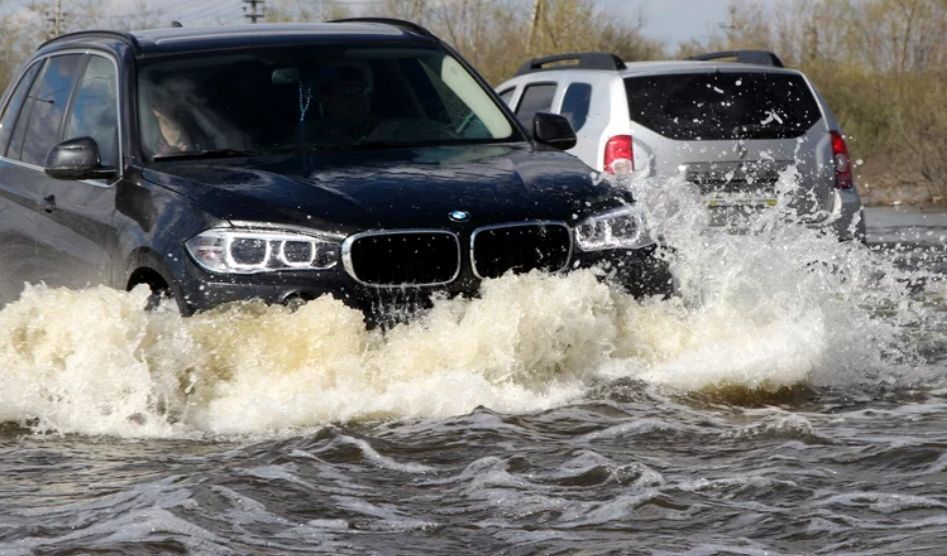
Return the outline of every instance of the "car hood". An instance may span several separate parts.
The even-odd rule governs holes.
[[[534,149],[527,145],[467,145],[370,151],[352,151],[286,156],[204,161],[162,161],[143,171],[144,179],[175,191],[203,205],[213,217],[230,221],[268,222],[319,228],[329,232],[349,233],[366,229],[458,226],[447,217],[457,209],[469,213],[469,222],[458,224],[476,226],[533,219],[577,220],[590,213],[630,201],[629,195],[596,178],[593,171],[566,153]]]

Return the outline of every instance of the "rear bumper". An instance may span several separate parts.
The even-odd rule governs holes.
[[[855,188],[834,190],[834,199],[832,211],[824,220],[811,224],[811,227],[828,230],[835,234],[841,242],[853,240],[865,241],[865,224],[864,215],[860,198]]]
[[[189,260],[173,289],[182,312],[189,315],[231,302],[258,299],[270,304],[288,304],[330,295],[347,305],[363,312],[370,321],[377,320],[378,316],[391,313],[408,314],[431,307],[435,298],[461,296],[476,297],[480,289],[481,280],[465,272],[449,284],[432,287],[417,287],[381,288],[363,285],[355,281],[340,266],[326,271],[300,272],[279,272],[251,275],[219,275],[208,273]],[[593,267],[602,269],[604,279],[619,285],[634,296],[668,295],[674,292],[674,282],[666,262],[655,257],[653,247],[628,251],[607,251],[591,253],[576,253],[569,266],[570,270]]]
[[[843,190],[838,190],[841,201],[841,206],[839,218],[832,224],[834,231],[840,240],[845,241],[856,239],[860,241],[865,241],[866,233],[866,228],[864,214],[861,201],[857,192],[854,188]]]
[[[864,242],[865,234],[865,221],[861,202],[857,191],[853,188],[842,190],[833,190],[832,205],[828,211],[821,211],[812,215],[799,212],[797,217],[789,219],[795,222],[801,221],[809,228],[822,230],[832,233],[841,241],[859,240]],[[744,233],[750,228],[753,212],[746,212],[746,209],[738,209],[737,216],[728,220],[728,214],[711,215],[711,227],[725,232],[736,233]]]

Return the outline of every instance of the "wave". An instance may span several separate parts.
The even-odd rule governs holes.
[[[32,286],[0,312],[0,421],[26,424],[37,430],[130,436],[182,436],[208,434],[280,434],[337,422],[462,415],[481,405],[502,412],[532,412],[567,404],[612,381],[632,379],[684,391],[736,389],[770,391],[799,386],[890,380],[918,366],[918,355],[912,351],[918,323],[944,318],[930,303],[913,302],[904,275],[886,256],[859,243],[843,243],[777,214],[761,215],[753,234],[726,234],[707,229],[707,211],[696,192],[680,182],[641,180],[629,184],[646,210],[681,289],[672,299],[633,299],[592,269],[554,276],[537,272],[485,281],[478,298],[440,299],[428,313],[384,331],[365,327],[360,313],[327,296],[293,309],[254,302],[237,303],[185,319],[171,305],[146,312],[147,290],[124,292],[98,287],[78,291]]]

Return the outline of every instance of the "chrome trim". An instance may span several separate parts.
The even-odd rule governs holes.
[[[47,59],[62,55],[73,54],[82,54],[90,56],[98,56],[110,60],[115,70],[116,104],[117,142],[118,150],[116,164],[117,177],[111,182],[105,183],[95,180],[62,180],[66,181],[74,181],[101,188],[110,188],[124,177],[124,157],[121,109],[123,104],[121,94],[121,75],[117,60],[109,53],[98,50],[85,48],[59,50],[38,56],[30,60],[24,67],[26,72],[34,63],[42,61],[44,65]],[[0,155],[0,161],[45,173],[45,169],[40,166],[13,159]],[[24,71],[18,77],[17,83],[21,81]],[[45,75],[45,67],[42,74]],[[37,75],[37,79],[43,75]]]
[[[337,241],[341,242],[346,238],[345,234],[326,231],[316,228],[270,222],[261,222],[234,220],[230,220],[228,225],[224,224],[218,225],[207,229],[254,230],[291,232],[327,240]]]
[[[44,172],[44,168],[40,166],[13,159],[8,158],[4,156],[0,156],[0,161],[25,168],[42,172]]]
[[[461,244],[460,239],[457,233],[441,229],[398,229],[394,230],[372,230],[361,232],[349,236],[342,242],[342,257],[343,267],[348,275],[359,284],[369,287],[391,289],[429,287],[445,285],[454,281],[459,277],[462,265]],[[441,234],[453,237],[457,248],[457,263],[455,272],[452,277],[445,281],[426,283],[378,284],[364,281],[358,277],[354,269],[351,254],[352,245],[355,241],[367,237],[394,235],[407,235],[410,234]]]
[[[535,226],[560,226],[566,229],[569,239],[569,243],[567,257],[563,266],[551,272],[561,272],[569,267],[574,251],[575,241],[573,229],[565,221],[543,220],[532,220],[513,223],[498,224],[479,227],[472,232],[470,240],[470,248],[469,252],[473,274],[480,279],[486,279],[478,273],[475,254],[475,243],[477,235],[482,232],[507,228]]]

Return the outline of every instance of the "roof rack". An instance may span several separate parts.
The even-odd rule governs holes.
[[[626,68],[624,61],[616,55],[611,53],[587,52],[577,52],[534,58],[520,66],[516,73],[516,76],[534,72],[568,68],[573,69],[621,70]],[[568,64],[563,64],[545,67],[549,64],[572,61],[576,63]]]
[[[762,50],[733,50],[707,53],[689,57],[688,60],[705,61],[711,61],[729,58],[735,58],[738,63],[762,65],[782,68],[784,65],[780,58],[775,54],[771,52]]]
[[[89,30],[87,31],[81,31],[64,34],[53,38],[41,44],[36,50],[40,50],[50,44],[66,39],[87,37],[88,38],[103,38],[116,39],[126,43],[132,48],[136,55],[141,55],[141,50],[140,45],[137,39],[131,33],[119,31],[107,30]]]
[[[372,23],[387,24],[405,30],[433,38],[437,38],[433,33],[426,28],[416,23],[404,20],[394,18],[374,17],[352,17],[350,18],[342,18],[329,20],[328,23]]]

